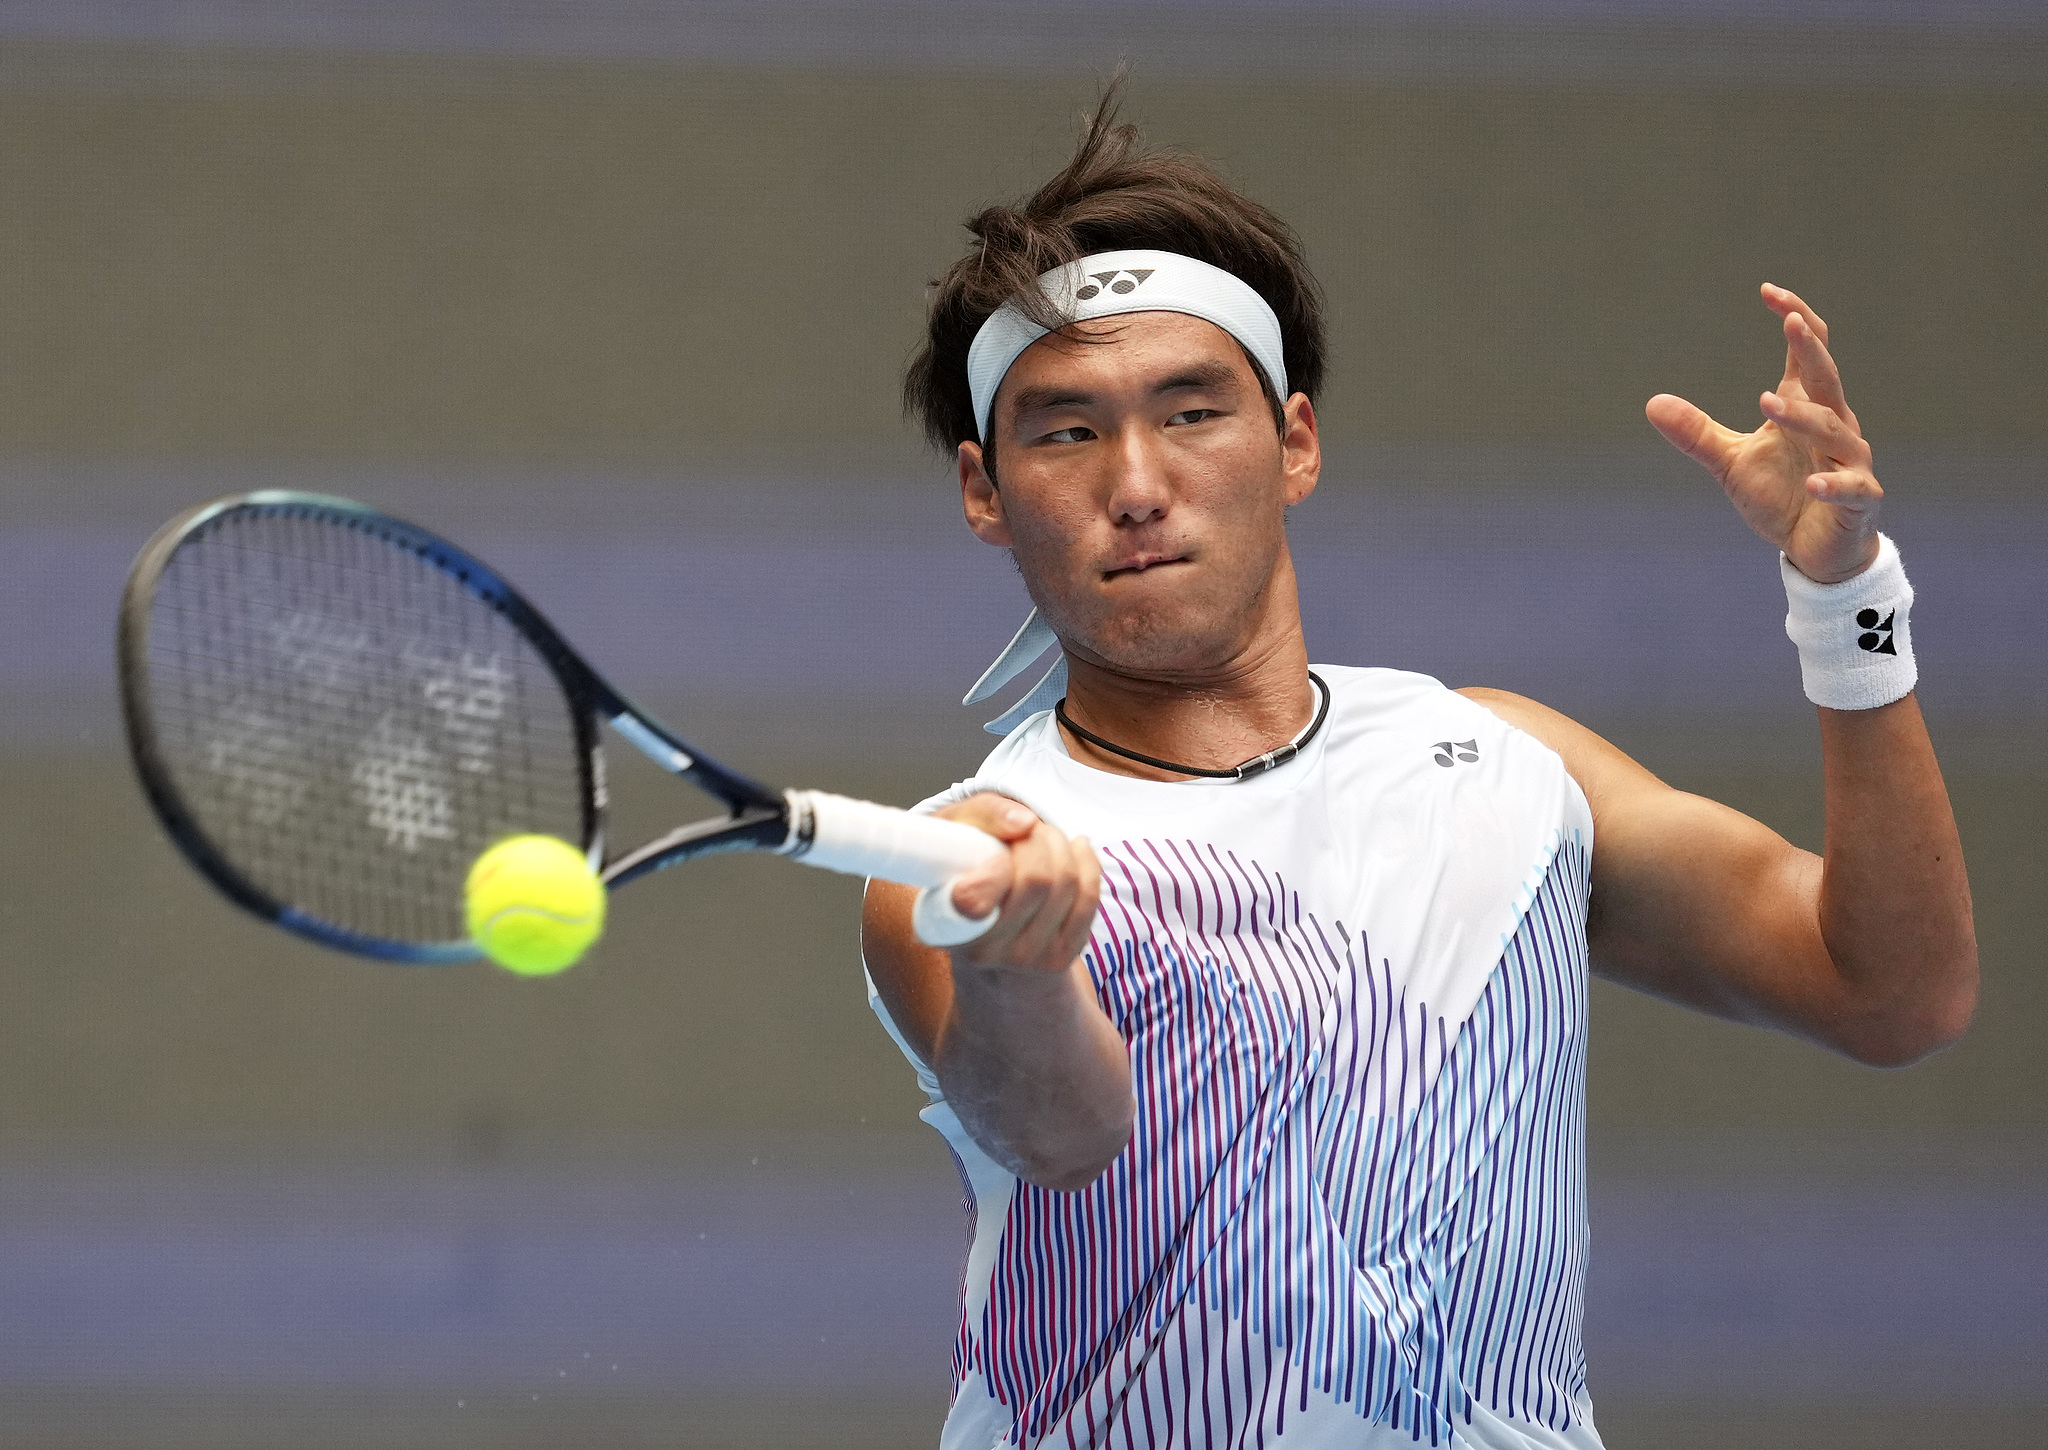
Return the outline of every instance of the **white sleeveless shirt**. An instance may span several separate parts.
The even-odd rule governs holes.
[[[1085,959],[1106,1011],[1129,1045],[1138,1110],[1131,1143],[1093,1186],[1067,1194],[1024,1184],[980,1151],[870,989],[870,999],[932,1098],[923,1114],[957,1155],[974,1223],[942,1450],[1016,1446],[1374,1450],[1423,1444],[1490,1450],[1599,1450],[1585,1386],[1581,1328],[1587,1235],[1583,1143],[1591,813],[1579,788],[1550,749],[1431,679],[1398,671],[1316,666],[1333,693],[1327,724],[1294,762],[1241,782],[1156,782],[1109,774],[1071,759],[1048,712],[1012,731],[977,773],[921,808],[991,789],[1021,800],[1061,830],[1095,842],[1104,866],[1102,906]]]

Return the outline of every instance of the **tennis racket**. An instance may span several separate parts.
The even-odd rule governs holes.
[[[625,698],[584,661],[538,611],[483,562],[427,531],[343,498],[268,490],[216,500],[176,516],[143,548],[126,583],[119,624],[119,675],[128,743],[146,795],[169,835],[195,867],[231,900],[265,920],[333,948],[401,963],[454,963],[482,955],[464,929],[463,882],[477,855],[509,834],[544,833],[579,844],[610,889],[698,855],[763,850],[817,867],[934,889],[1002,848],[993,837],[964,825],[818,791],[776,791],[716,762]],[[604,724],[659,766],[719,800],[726,809],[615,857],[606,855]],[[970,940],[995,919],[968,920],[952,908],[950,890],[925,890],[915,913],[918,932],[937,945]]]

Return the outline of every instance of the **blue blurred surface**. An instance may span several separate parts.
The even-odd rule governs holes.
[[[806,1170],[790,1145],[770,1144],[767,1167],[738,1156],[688,1169],[544,1165],[154,1165],[124,1162],[17,1165],[0,1176],[0,1392],[198,1384],[253,1393],[310,1386],[589,1389],[678,1396],[751,1387],[826,1395],[883,1388],[926,1392],[943,1385],[966,1230],[936,1142],[923,1168]],[[2048,1166],[2038,1139],[2012,1145],[2025,1160],[1990,1175],[1724,1178],[1597,1171],[1587,1334],[1595,1389],[1620,1386],[1626,1400],[1885,1400],[2048,1405]]]
[[[2041,248],[2048,8],[2031,0],[608,0],[25,0],[0,6],[11,319],[0,342],[0,1059],[0,1446],[6,1450],[896,1446],[931,1443],[942,1408],[964,1230],[940,1145],[903,1140],[919,1095],[859,999],[851,883],[722,860],[645,887],[587,968],[537,990],[487,972],[400,976],[283,939],[214,898],[155,831],[121,757],[111,679],[114,596],[134,550],[176,508],[236,488],[343,491],[442,530],[505,569],[618,683],[742,768],[906,802],[967,770],[989,742],[957,702],[1026,607],[1009,563],[965,534],[944,463],[919,454],[893,397],[926,280],[959,253],[959,218],[1044,176],[1105,71],[1133,60],[1133,113],[1154,141],[1196,148],[1300,227],[1331,304],[1326,486],[1292,521],[1314,656],[1518,689],[1583,717],[1672,779],[1820,845],[1816,755],[1769,552],[1641,421],[1641,399],[1669,386],[1736,423],[1776,375],[1777,342],[1752,290],[1765,277],[1800,287],[1830,319],[1913,581],[1923,682],[1978,890],[1986,1007],[1963,1045],[1909,1074],[1868,1074],[1804,1046],[1596,986],[1589,1100],[1595,1242],[1587,1328],[1594,1393],[1615,1450],[2032,1445],[2048,1417],[2048,1091],[2038,1065],[2048,670],[2035,621],[2048,544]],[[620,834],[665,829],[678,802],[618,763]]]
[[[1291,530],[1312,657],[1336,664],[1380,664],[1524,692],[1564,710],[1708,721],[1798,711],[1796,660],[1780,629],[1784,606],[1772,553],[1741,525],[1705,479],[1686,491],[1660,486],[1637,497],[1586,491],[1546,459],[1520,491],[1477,497],[1438,477],[1367,494],[1330,487],[1294,512]],[[945,711],[995,654],[1029,605],[1004,555],[969,537],[945,488],[862,490],[859,507],[818,505],[823,484],[753,484],[712,511],[700,483],[670,503],[538,527],[480,521],[453,530],[455,539],[499,568],[630,695],[795,709],[894,701]],[[1906,484],[1887,518],[1922,600],[1912,620],[1924,665],[1922,697],[1949,719],[2006,719],[2048,708],[2048,657],[2038,648],[2034,598],[2048,543],[2048,508],[2030,501],[1993,508],[1948,505],[1938,476]],[[56,691],[104,697],[112,678],[112,601],[148,527],[20,526],[0,529],[0,615],[29,626],[0,631],[0,690],[20,701]],[[11,735],[31,740],[52,716],[16,710]],[[215,487],[194,477],[193,502]]]

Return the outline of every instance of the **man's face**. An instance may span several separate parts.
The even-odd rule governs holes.
[[[960,466],[968,522],[982,540],[1012,549],[1032,598],[1065,642],[1118,672],[1147,676],[1197,675],[1229,665],[1275,622],[1275,609],[1296,620],[1291,568],[1286,568],[1284,510],[1313,491],[1319,467],[1313,411],[1303,396],[1291,398],[1280,430],[1249,360],[1232,336],[1205,320],[1177,313],[1136,313],[1081,324],[1095,342],[1044,336],[1020,354],[1001,385],[990,416],[998,487],[989,482],[977,444],[961,445]]]

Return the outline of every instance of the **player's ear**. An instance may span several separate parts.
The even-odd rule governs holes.
[[[981,444],[963,440],[958,447],[957,463],[962,494],[963,510],[969,528],[984,542],[1001,547],[1009,547],[1012,542],[1004,513],[1002,497],[986,466]]]
[[[1295,393],[1284,406],[1281,431],[1282,467],[1286,503],[1290,506],[1304,501],[1313,493],[1319,480],[1321,459],[1317,424],[1312,403],[1305,394]]]

